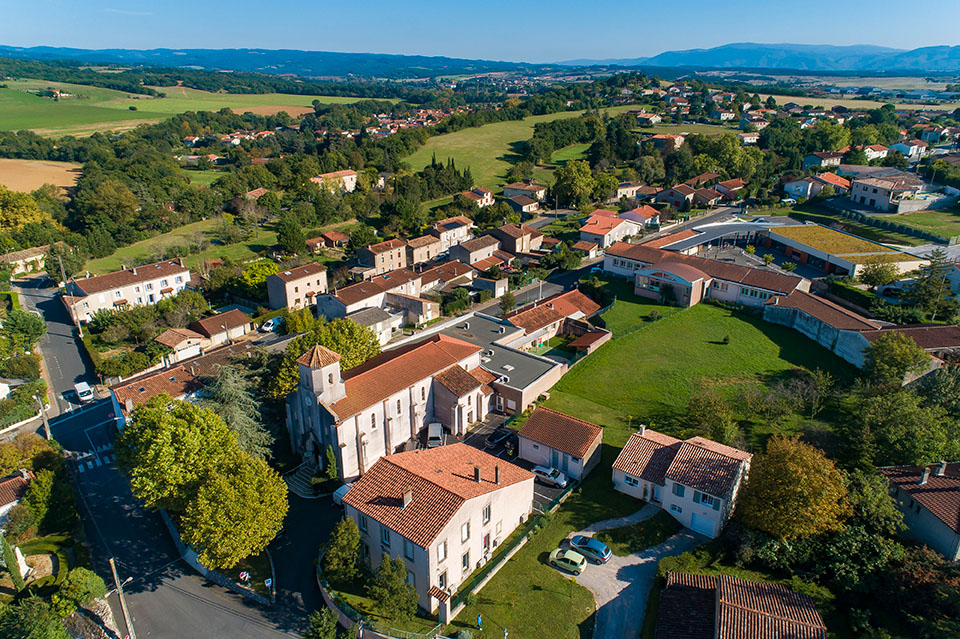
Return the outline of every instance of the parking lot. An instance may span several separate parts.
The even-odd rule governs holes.
[[[498,444],[492,448],[485,448],[485,441],[487,436],[503,423],[505,419],[503,416],[491,415],[488,420],[478,425],[467,434],[463,441],[467,444],[510,462],[530,471],[536,465],[508,453],[503,443]],[[545,484],[538,479],[535,483],[534,492],[534,509],[541,511],[562,493],[563,489]]]

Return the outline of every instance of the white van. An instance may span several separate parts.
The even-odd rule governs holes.
[[[93,400],[94,398],[94,393],[90,386],[85,382],[80,382],[75,385],[75,389],[79,402],[83,404]]]
[[[444,442],[443,441],[444,429],[442,424],[438,422],[428,424],[427,440],[426,444],[427,448],[432,448],[442,446]]]

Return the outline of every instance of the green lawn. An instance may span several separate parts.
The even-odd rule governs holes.
[[[144,122],[155,122],[174,114],[190,111],[215,111],[226,107],[242,113],[246,109],[268,110],[272,107],[290,107],[289,111],[294,112],[310,106],[314,99],[327,103],[353,103],[362,98],[276,94],[244,95],[206,92],[182,87],[158,87],[169,97],[157,98],[90,86],[40,80],[13,80],[6,82],[8,88],[0,89],[0,130],[32,129],[42,134],[59,135],[83,135],[110,129],[128,128]],[[43,89],[49,87],[57,88],[74,96],[56,101],[26,93],[22,89]]]
[[[644,127],[636,129],[642,133],[665,134],[677,134],[682,133],[710,135],[720,133],[727,133],[736,134],[739,130],[734,127],[725,126],[710,124],[688,123],[681,124],[662,124],[649,127]]]
[[[960,208],[954,207],[949,209],[939,210],[930,210],[901,214],[885,218],[893,222],[902,224],[940,235],[948,238],[960,235]]]
[[[586,153],[591,145],[587,143],[571,145],[558,150],[554,151],[550,159],[550,164],[556,166],[560,166],[571,160],[581,160],[586,157]]]
[[[682,529],[680,523],[664,510],[658,510],[654,516],[636,524],[601,531],[595,535],[596,539],[608,545],[613,553],[618,556],[627,556],[658,545],[664,542]]]
[[[579,111],[571,111],[528,117],[521,121],[500,122],[465,129],[452,133],[431,137],[424,146],[405,160],[415,170],[421,170],[428,165],[435,154],[438,161],[444,162],[451,156],[460,170],[470,166],[476,184],[494,189],[502,183],[509,168],[517,160],[520,143],[532,137],[534,125],[539,122],[545,122],[563,118],[577,117],[583,113]],[[538,179],[545,180],[550,178],[550,168],[538,168],[533,175]],[[637,107],[631,105],[610,108],[605,111],[612,115]]]
[[[552,222],[539,229],[543,233],[548,236],[556,238],[566,242],[575,242],[579,240],[580,236],[580,230],[585,216],[579,215],[571,215],[571,216]]]
[[[228,571],[228,575],[238,583],[242,583],[239,578],[240,573],[245,571],[250,573],[251,578],[249,583],[246,585],[257,593],[266,597],[270,597],[270,590],[265,583],[265,579],[275,579],[266,551],[257,555],[248,557],[242,560],[233,568]]]
[[[198,186],[210,186],[215,181],[227,173],[216,170],[206,170],[190,169],[180,168],[181,173],[190,180],[191,184]]]
[[[739,404],[735,397],[745,388],[757,387],[791,377],[795,369],[825,369],[841,380],[849,379],[852,369],[838,358],[795,331],[765,322],[761,319],[705,304],[671,314],[652,322],[641,319],[656,307],[621,298],[604,318],[615,335],[614,339],[573,367],[552,390],[546,406],[604,426],[604,442],[621,447],[640,423],[678,435],[684,434],[683,412],[692,393],[709,386],[732,400],[735,409]],[[769,432],[748,433],[748,441],[758,446]],[[805,424],[790,424],[797,429]],[[721,343],[729,335],[729,344]]]
[[[437,621],[418,616],[402,619],[381,614],[379,609],[375,602],[366,595],[364,584],[357,582],[349,586],[337,589],[337,593],[352,607],[361,613],[379,627],[389,628],[416,633],[425,633],[436,627]]]

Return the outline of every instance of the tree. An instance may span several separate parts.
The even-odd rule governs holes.
[[[925,257],[930,261],[927,265],[920,267],[919,272],[912,285],[906,291],[905,299],[919,306],[930,315],[930,321],[936,321],[938,316],[944,319],[954,314],[957,308],[957,303],[953,298],[949,278],[954,266],[944,249],[937,248]]]
[[[135,409],[130,419],[116,439],[117,464],[129,475],[133,494],[148,506],[182,511],[211,472],[223,464],[225,457],[236,454],[237,450],[236,435],[229,430],[222,419],[213,411],[183,401],[173,400],[165,392]]]
[[[876,290],[878,287],[893,283],[900,278],[900,274],[899,269],[895,263],[889,262],[875,262],[864,265],[858,276],[859,281],[867,286],[872,290]]]
[[[296,310],[287,310],[284,315],[284,324],[285,332],[289,334],[298,334],[310,331],[317,323],[317,321],[310,307],[304,307]]]
[[[336,615],[328,607],[324,607],[320,610],[310,614],[308,627],[301,635],[302,639],[338,639],[339,635],[339,629]]]
[[[499,304],[502,314],[505,315],[513,309],[516,304],[516,300],[514,295],[511,291],[507,291],[500,299]]]
[[[280,269],[278,264],[270,260],[261,260],[248,265],[244,268],[239,277],[239,281],[247,294],[258,299],[263,299],[266,295],[266,280],[269,276],[277,273]]]
[[[578,207],[588,203],[595,189],[596,183],[588,163],[582,160],[571,160],[555,171],[554,195],[561,205]]]
[[[61,620],[48,603],[38,597],[32,596],[5,607],[0,614],[0,639],[69,639],[69,636]]]
[[[16,558],[15,552],[5,535],[0,535],[0,548],[2,551],[3,562],[11,578],[14,588],[17,592],[21,592],[25,587],[24,581],[20,571],[19,564]]]
[[[401,619],[411,617],[416,611],[418,599],[417,593],[413,586],[407,583],[407,570],[405,561],[399,557],[394,559],[384,553],[380,564],[373,579],[367,586],[368,594],[384,615]]]
[[[280,220],[277,238],[278,243],[282,250],[289,254],[296,254],[303,253],[306,249],[306,238],[302,227],[299,222],[295,220],[293,216],[288,214],[282,214]]]
[[[703,436],[726,445],[737,445],[742,443],[742,434],[734,418],[733,410],[728,402],[712,389],[707,389],[702,392],[694,393],[688,402],[686,418],[690,427]]]
[[[63,267],[63,271],[68,278],[81,271],[85,263],[85,259],[81,251],[75,248],[64,244],[59,243],[51,245],[44,260],[45,264],[45,269],[48,275],[56,284],[62,283],[61,262]]]
[[[280,475],[263,460],[236,451],[232,458],[207,476],[195,496],[187,505],[181,521],[184,542],[198,547],[198,559],[206,566],[222,569],[232,568],[243,558],[260,553],[275,537],[281,528],[288,509],[286,485]]]
[[[48,214],[41,210],[32,195],[11,190],[0,184],[0,232],[19,230],[29,223],[50,224],[55,224]]]
[[[751,466],[750,475],[738,505],[740,516],[747,525],[782,539],[807,537],[829,531],[842,529],[843,522],[851,513],[843,475],[820,450],[799,441],[798,437],[787,438],[776,436],[768,441],[766,452],[755,457]]]
[[[18,309],[11,309],[3,320],[2,332],[0,333],[12,349],[23,350],[30,350],[47,331],[47,325],[41,316]]]
[[[102,578],[91,570],[81,567],[77,567],[70,570],[60,588],[51,598],[51,602],[54,608],[61,617],[66,617],[73,613],[78,607],[85,605],[94,599],[104,597],[106,590],[106,586]]]
[[[270,448],[274,440],[261,421],[259,406],[253,394],[253,384],[237,365],[223,365],[217,371],[216,375],[207,379],[204,388],[204,396],[201,406],[210,409],[222,418],[226,425],[236,436],[240,449],[249,454],[261,458],[270,457]]]
[[[353,519],[349,517],[344,517],[336,524],[324,555],[322,568],[325,576],[334,584],[344,584],[349,583],[359,575],[358,565],[360,542],[359,532]]]
[[[874,384],[882,387],[891,386],[900,386],[908,373],[918,374],[924,370],[930,358],[928,354],[922,349],[909,337],[902,333],[892,331],[886,332],[869,346],[864,349],[865,359],[863,370],[867,378]]]
[[[365,225],[357,228],[352,231],[346,247],[349,254],[356,255],[359,250],[377,241],[376,231],[371,227]]]

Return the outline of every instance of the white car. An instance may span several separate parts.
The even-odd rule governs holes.
[[[536,478],[542,482],[549,485],[560,488],[566,488],[568,481],[564,473],[556,469],[550,468],[543,466],[536,466],[532,471]]]
[[[280,317],[276,317],[268,320],[261,324],[259,328],[259,332],[274,332],[278,330],[283,322],[283,319]]]
[[[90,386],[85,382],[80,382],[75,385],[75,390],[79,403],[83,404],[93,400],[94,398],[94,393]]]

